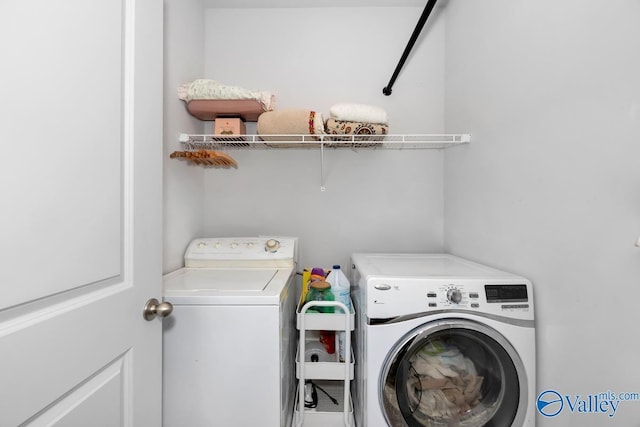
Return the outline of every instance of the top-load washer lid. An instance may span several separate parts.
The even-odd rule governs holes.
[[[391,254],[359,253],[352,255],[352,259],[359,267],[363,275],[371,276],[438,278],[438,277],[477,278],[506,277],[510,274],[446,253],[438,254]]]
[[[163,276],[164,297],[173,304],[192,305],[279,305],[282,291],[293,273],[293,268],[183,268]]]

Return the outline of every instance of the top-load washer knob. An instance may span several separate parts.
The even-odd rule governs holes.
[[[460,303],[462,299],[462,295],[460,291],[456,288],[452,288],[447,291],[447,299],[451,302],[456,304]]]
[[[269,239],[265,244],[265,250],[266,252],[270,252],[272,253],[277,252],[280,246],[280,242],[278,240],[274,239]]]

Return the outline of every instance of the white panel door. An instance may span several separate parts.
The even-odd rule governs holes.
[[[0,212],[0,426],[161,426],[161,319],[144,321],[141,310],[148,298],[161,296],[162,6],[161,0],[1,0],[0,5]]]

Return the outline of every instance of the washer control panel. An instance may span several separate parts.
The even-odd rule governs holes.
[[[533,302],[530,297],[530,283],[523,278],[521,283],[506,279],[493,279],[489,280],[473,279],[446,280],[438,279],[387,279],[377,278],[372,280],[367,290],[367,308],[370,317],[379,318],[384,318],[436,311],[456,310],[475,311],[519,318],[527,318],[533,309]]]
[[[234,237],[202,238],[194,239],[189,245],[185,253],[185,267],[287,267],[295,264],[297,256],[296,248],[297,238],[289,237],[257,236],[259,237]]]
[[[437,286],[431,291],[426,291],[426,298],[429,308],[444,307],[479,308],[480,291],[475,290],[471,291],[464,284],[448,283]]]

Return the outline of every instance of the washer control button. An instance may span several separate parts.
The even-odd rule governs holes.
[[[427,295],[428,298],[436,298],[437,296],[438,295],[434,292],[428,292]]]
[[[392,287],[388,284],[378,284],[374,285],[374,288],[378,290],[382,290],[384,291],[392,289],[390,288]]]
[[[470,292],[469,294],[469,298],[471,298],[475,299],[479,298],[479,294],[476,292]]]

